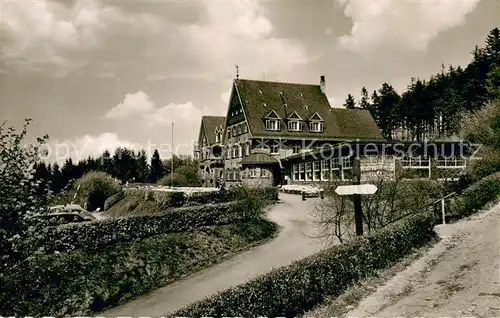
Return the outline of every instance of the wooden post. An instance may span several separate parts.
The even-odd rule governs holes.
[[[441,200],[441,208],[442,212],[441,210],[442,216],[442,224],[444,225],[446,224],[445,217],[445,202],[444,198],[442,199]]]
[[[361,197],[359,194],[355,194],[351,197],[353,197],[354,206],[355,214],[355,219],[356,235],[359,236],[363,235],[362,211],[362,206]]]

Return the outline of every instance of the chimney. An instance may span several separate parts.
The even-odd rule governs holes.
[[[323,94],[326,94],[325,80],[325,76],[323,74],[320,78],[320,88]]]

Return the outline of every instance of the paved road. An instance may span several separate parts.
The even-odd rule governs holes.
[[[269,218],[283,227],[277,238],[263,245],[238,255],[234,258],[199,272],[183,280],[159,289],[147,295],[142,296],[122,306],[103,312],[99,316],[141,316],[158,317],[181,308],[186,305],[234,285],[242,283],[254,277],[265,273],[276,267],[287,265],[294,261],[310,255],[322,249],[323,244],[309,237],[314,234],[314,230],[309,221],[310,217],[308,212],[320,198],[309,198],[305,201],[301,201],[301,196],[288,194],[280,194],[280,198],[283,202],[276,205],[268,212]]]
[[[487,212],[474,216],[471,220],[463,221],[449,225],[439,225],[436,229],[442,240],[421,259],[416,262],[385,285],[380,287],[377,292],[363,301],[358,308],[343,317],[494,317],[500,317],[500,203]]]

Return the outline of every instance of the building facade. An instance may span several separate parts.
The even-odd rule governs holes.
[[[411,149],[404,145],[398,153],[383,137],[379,128],[368,110],[337,108],[332,108],[325,94],[325,77],[321,76],[318,85],[248,80],[236,78],[233,82],[226,117],[203,116],[196,153],[200,160],[200,174],[206,186],[214,185],[215,180],[227,186],[242,184],[255,186],[274,185],[289,183],[305,183],[339,180],[350,181],[353,177],[353,167],[357,166],[361,172],[361,181],[372,179],[383,173],[389,178],[398,178],[399,170],[422,176],[432,177],[430,171],[437,167],[454,173],[459,170],[450,170],[442,165],[437,165],[438,157],[448,158],[449,150],[432,153],[437,162],[423,158],[417,165],[414,155],[406,161],[407,154]],[[366,155],[365,151],[358,148],[363,145],[370,145],[378,150],[375,155]],[[449,158],[447,163],[455,162],[455,169],[462,169],[466,164]],[[314,160],[314,156],[319,150],[324,158]],[[352,149],[347,153],[343,153],[346,143]],[[353,152],[353,146],[358,147]],[[436,162],[435,168],[431,162]]]
[[[224,133],[225,117],[219,116],[203,116],[200,127],[198,142],[195,148],[194,156],[200,163],[199,172],[202,183],[205,187],[215,187],[223,182],[224,178],[223,144],[222,142]]]

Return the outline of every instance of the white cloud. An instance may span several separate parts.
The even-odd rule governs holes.
[[[189,41],[188,45],[195,54],[201,65],[199,73],[209,75],[233,72],[235,64],[239,64],[242,78],[255,77],[262,71],[278,73],[291,70],[296,66],[309,63],[312,59],[303,45],[298,41],[273,36],[273,24],[264,14],[262,5],[257,1],[221,2],[207,1],[203,3],[207,13],[207,22],[203,24],[189,25],[185,31]]]
[[[2,2],[2,31],[3,41],[0,51],[1,58],[15,64],[18,70],[24,70],[35,71],[49,67],[57,70],[62,76],[82,66],[82,62],[69,58],[70,52],[80,52],[98,47],[105,42],[106,37],[116,31],[125,27],[130,30],[149,30],[153,32],[158,32],[160,25],[160,21],[148,15],[130,16],[115,7],[105,6],[100,2],[95,0],[78,0],[71,5],[45,0],[37,1],[16,1]]]
[[[339,38],[340,45],[347,49],[361,53],[365,53],[370,49],[382,47],[389,45],[397,45],[406,49],[424,51],[429,43],[441,32],[460,25],[464,23],[466,15],[474,11],[480,0],[466,0],[402,1],[398,2],[392,1],[339,0],[343,3],[347,3],[344,12],[345,16],[352,18],[353,24],[350,34]]]
[[[150,97],[142,91],[138,91],[138,92],[125,95],[123,102],[114,107],[107,112],[104,116],[104,118],[109,119],[124,119],[136,116],[137,115],[143,115],[155,111],[155,105],[153,101],[151,101]]]
[[[230,95],[231,95],[232,87],[230,87],[230,89],[228,91],[221,93],[221,99],[225,106],[226,104],[226,107],[229,103]]]

